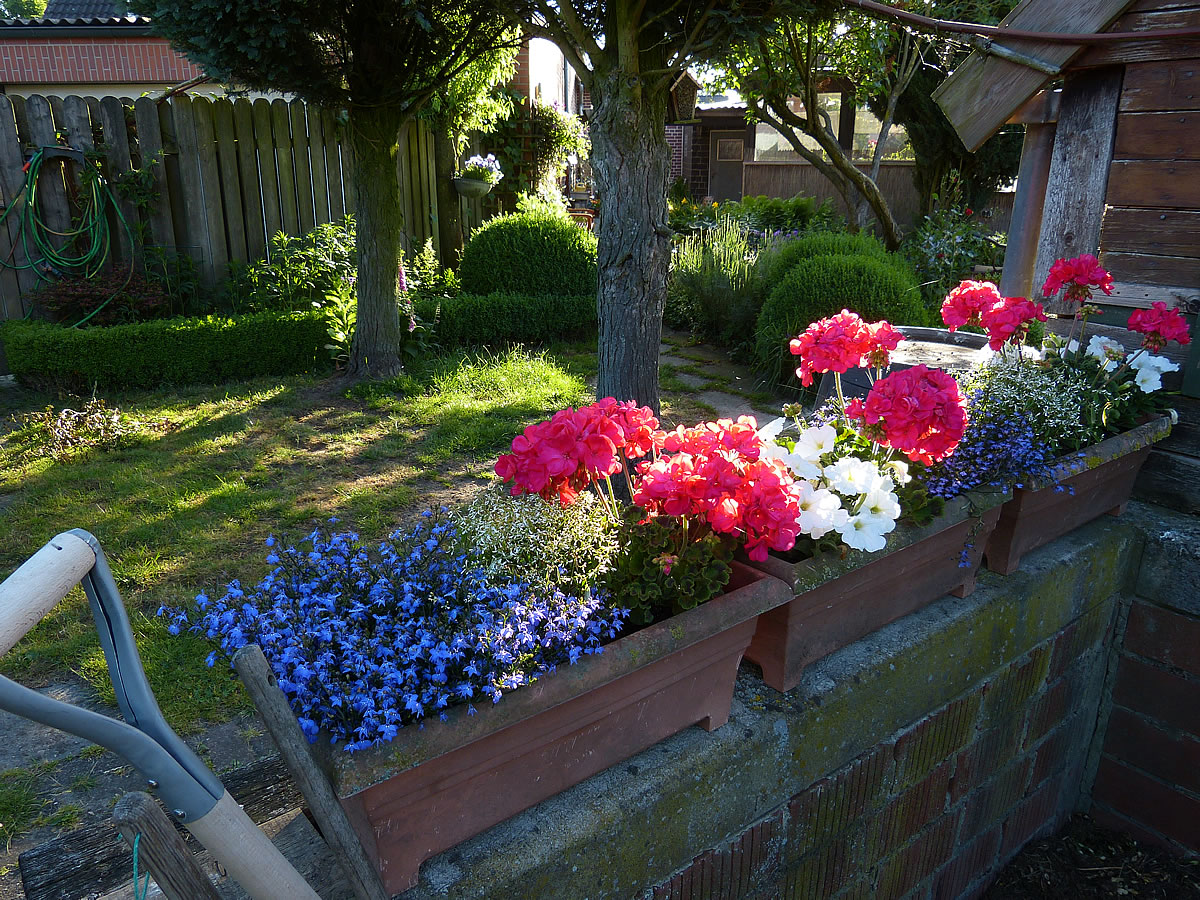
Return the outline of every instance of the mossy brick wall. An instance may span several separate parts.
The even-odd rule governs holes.
[[[1103,824],[1181,852],[1200,852],[1200,526],[1181,518],[1165,527],[1146,527],[1147,539],[1134,596],[1122,625],[1111,702],[1094,789],[1092,815]]]
[[[1139,528],[1107,517],[1026,556],[1020,571],[1006,578],[985,573],[970,598],[944,598],[808,667],[798,688],[784,695],[764,686],[752,665],[742,667],[729,724],[711,734],[691,728],[427,862],[409,898],[656,898],[944,898],[978,896],[992,875],[1030,838],[1052,831],[1076,808],[1086,808],[1094,759],[1091,750],[1109,679],[1112,637],[1143,545]]]

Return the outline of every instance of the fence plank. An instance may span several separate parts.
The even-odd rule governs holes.
[[[64,177],[64,166],[62,160],[49,160],[42,165],[38,176],[37,189],[38,203],[46,228],[57,234],[64,234],[70,229],[71,219]],[[41,95],[32,95],[26,99],[26,113],[29,123],[28,138],[35,148],[57,147],[57,128],[49,101]],[[53,237],[50,242],[60,250],[66,242],[62,237]]]
[[[290,115],[292,127],[293,155],[295,172],[300,231],[305,234],[311,231],[315,224],[314,202],[309,154],[305,105],[303,101],[295,100],[290,105]]]
[[[271,109],[270,102],[263,98],[258,98],[253,103],[253,121],[261,183],[265,230],[268,250],[271,240],[281,227],[281,221],[278,176],[278,169],[272,132]]]
[[[325,144],[326,168],[328,176],[330,211],[331,220],[340,222],[345,216],[344,188],[340,155],[343,138],[342,130],[334,112],[329,109],[323,109],[322,115]]]
[[[141,224],[138,210],[132,202],[121,195],[116,186],[120,179],[132,170],[130,150],[125,115],[125,108],[120,98],[106,97],[100,100],[100,119],[103,131],[104,150],[108,166],[108,176],[113,189],[124,225],[118,222],[115,232],[115,241],[121,261],[128,263],[132,259],[140,261],[142,255],[141,246]]]
[[[178,239],[179,246],[195,248],[195,258],[204,280],[210,285],[216,282],[224,265],[223,261],[218,270],[213,251],[214,239],[210,236],[203,179],[200,170],[200,157],[194,107],[191,99],[184,94],[171,99],[170,108],[174,134],[178,152],[178,169],[182,192],[183,207],[176,219],[177,225],[182,223],[184,236]]]
[[[313,104],[307,104],[306,115],[309,134],[310,164],[314,192],[315,222],[322,223],[330,221],[329,187],[325,164],[325,140],[320,107]]]
[[[155,103],[160,133],[163,158],[162,168],[167,189],[161,200],[168,206],[167,215],[173,228],[172,243],[176,254],[185,253],[198,261],[203,256],[198,247],[191,244],[187,231],[188,208],[181,171],[179,146],[175,121],[174,104],[170,102]],[[197,201],[196,209],[202,205]]]
[[[197,98],[190,103],[196,142],[196,156],[201,184],[203,201],[203,214],[205,219],[210,253],[209,267],[215,281],[224,275],[231,257],[227,241],[228,235],[224,222],[222,189],[215,145],[215,133],[213,104],[205,98]]]
[[[341,158],[344,202],[347,215],[355,212],[357,199],[356,192],[354,156],[352,140],[349,125],[344,130],[344,135],[341,146],[342,150]]]
[[[291,130],[290,108],[288,102],[277,98],[271,105],[274,138],[278,168],[278,182],[280,191],[282,230],[292,236],[300,234]]]
[[[21,242],[20,211],[18,207],[5,217],[5,231],[0,236],[0,289],[0,312],[5,319],[20,318],[25,314],[23,295],[32,290],[36,282],[36,276],[30,269],[13,267],[26,265],[27,261]],[[23,160],[12,101],[6,96],[0,94],[0,198],[6,211],[15,204],[24,204],[23,190],[24,186]]]
[[[233,122],[233,106],[228,99],[221,98],[213,101],[213,125],[223,204],[225,215],[225,228],[228,239],[229,253],[232,260],[248,261],[249,255],[247,249],[244,215],[241,205],[241,191],[238,173],[236,139]]]
[[[249,257],[253,262],[266,257],[266,245],[263,206],[260,193],[259,168],[256,152],[251,102],[243,97],[233,102],[233,120],[236,139],[237,161],[241,191],[243,221]]]
[[[135,121],[142,167],[150,167],[157,196],[147,209],[151,237],[155,246],[168,253],[172,253],[175,245],[174,228],[172,220],[162,135],[157,104],[145,96],[136,100],[134,104]]]

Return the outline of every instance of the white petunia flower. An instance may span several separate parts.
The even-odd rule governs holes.
[[[890,523],[883,533],[890,532],[894,527],[895,521],[901,515],[901,509],[898,499],[893,492],[881,490],[874,490],[866,495],[860,508],[859,515],[867,515]]]
[[[881,521],[868,515],[859,514],[848,518],[846,522],[838,529],[843,541],[852,549],[874,552],[882,549],[887,545],[881,526]]]
[[[1161,374],[1157,369],[1148,367],[1138,370],[1134,380],[1135,385],[1144,393],[1150,393],[1158,390],[1162,388]]]
[[[902,460],[893,460],[884,466],[897,486],[909,483],[913,478],[909,473],[909,467],[908,463]]]
[[[795,453],[812,462],[818,461],[820,457],[834,451],[838,431],[832,426],[827,424],[817,427],[808,428],[801,432],[794,449]]]
[[[1179,365],[1165,357],[1147,353],[1142,353],[1130,360],[1130,367],[1139,371],[1150,369],[1160,373],[1179,371]]]
[[[1118,341],[1098,335],[1093,335],[1087,347],[1087,354],[1101,361],[1104,371],[1114,371],[1125,357],[1125,351],[1123,345]]]
[[[848,517],[848,513],[841,505],[840,499],[833,493],[822,488],[814,488],[809,482],[801,482],[797,485],[799,492],[799,506],[801,511],[798,522],[801,532],[815,539],[819,539],[829,532],[838,528]]]
[[[876,489],[889,487],[890,480],[881,475],[874,463],[851,457],[844,457],[824,467],[824,476],[832,489],[844,494],[865,494]]]

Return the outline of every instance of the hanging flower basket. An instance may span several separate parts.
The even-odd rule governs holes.
[[[471,715],[462,706],[451,711],[446,721],[405,728],[390,743],[350,755],[324,741],[327,769],[370,857],[376,860],[386,889],[394,895],[417,884],[419,865],[426,859],[694,724],[713,731],[728,720],[736,672],[753,635],[759,614],[789,599],[787,585],[736,562],[730,584],[722,596],[607,645],[604,652],[558,671]]]
[[[489,193],[493,187],[492,183],[483,179],[461,177],[457,177],[452,179],[454,185],[459,194],[470,199],[474,199],[482,197]]]
[[[1170,417],[1160,417],[1062,459],[1056,466],[1051,477],[1034,480],[1028,486],[1015,488],[1012,499],[1003,505],[999,521],[984,551],[988,570],[1007,575],[1017,570],[1023,555],[1105,514],[1120,515],[1130,497],[1135,480],[1153,445],[1171,432]]]

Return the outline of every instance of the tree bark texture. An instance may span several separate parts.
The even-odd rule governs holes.
[[[399,374],[402,368],[400,358],[401,328],[397,302],[397,273],[401,258],[402,218],[396,157],[399,131],[405,117],[400,111],[384,106],[351,108],[349,123],[355,163],[357,278],[357,317],[348,374],[360,378],[386,378]]]
[[[590,128],[593,170],[600,199],[598,313],[599,323],[597,396],[636,401],[659,412],[658,359],[671,248],[666,199],[670,154],[665,135],[667,90],[653,92],[640,79],[628,77],[619,68],[595,78],[592,92],[595,108]]]
[[[440,258],[443,265],[456,270],[463,250],[463,235],[459,195],[452,182],[457,159],[454,137],[446,127],[434,126],[433,134]]]

